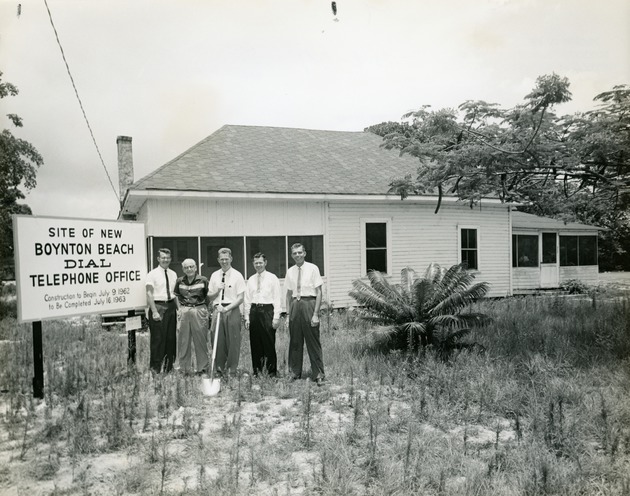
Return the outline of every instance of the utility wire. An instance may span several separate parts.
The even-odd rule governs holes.
[[[76,97],[78,101],[93,142],[108,180],[110,184],[118,202],[121,201],[113,183],[106,167],[87,116],[80,97],[72,75],[61,43],[55,26],[53,20],[51,12],[48,5],[47,0],[44,1],[52,27],[64,62],[73,87]]]

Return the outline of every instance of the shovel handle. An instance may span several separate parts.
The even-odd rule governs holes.
[[[213,342],[212,356],[211,371],[211,381],[214,377],[215,365],[216,355],[218,340],[219,329],[220,325],[221,313],[217,311],[216,314],[216,321],[214,337]]]

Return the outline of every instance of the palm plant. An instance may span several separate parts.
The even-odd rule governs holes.
[[[368,274],[369,284],[359,279],[353,281],[353,289],[348,293],[358,302],[358,318],[377,326],[372,330],[377,341],[387,343],[388,348],[412,351],[430,345],[443,352],[462,346],[459,341],[473,326],[483,324],[491,320],[487,315],[479,313],[461,313],[464,309],[486,295],[489,285],[485,282],[471,285],[475,277],[464,264],[455,265],[446,270],[435,264],[430,264],[422,278],[418,277],[413,269],[407,267],[401,270],[401,284],[391,284],[381,272],[371,270]]]

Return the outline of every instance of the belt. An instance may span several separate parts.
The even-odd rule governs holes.
[[[230,305],[232,303],[220,303],[221,306],[226,307]],[[215,309],[216,307],[220,305],[218,304],[214,304]]]
[[[316,299],[316,297],[314,296],[302,296],[298,297],[295,297],[292,299],[297,300],[307,300]]]
[[[170,300],[154,300],[154,303],[159,304],[167,304],[173,302],[174,302],[174,298]]]
[[[269,303],[270,304],[262,303],[252,303],[251,306],[251,308],[264,308],[273,307],[273,304]]]
[[[205,304],[204,303],[196,304],[185,304],[181,303],[180,305],[186,307],[192,307],[205,306]]]

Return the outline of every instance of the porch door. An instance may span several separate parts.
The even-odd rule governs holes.
[[[540,268],[541,272],[540,277],[540,284],[541,288],[554,288],[559,286],[559,275],[558,252],[557,233],[553,232],[542,232],[542,254]]]

